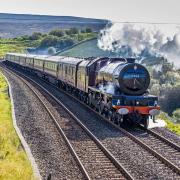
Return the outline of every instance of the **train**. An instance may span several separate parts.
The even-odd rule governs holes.
[[[131,124],[139,124],[148,129],[150,119],[154,121],[155,117],[159,114],[160,110],[158,103],[158,97],[149,94],[148,89],[150,82],[150,75],[147,69],[142,65],[136,62],[134,58],[121,58],[99,57],[80,58],[61,56],[51,56],[37,55],[14,53],[7,53],[4,59],[6,63],[23,68],[24,70],[35,74],[39,77],[48,81],[67,92],[76,97],[83,102],[114,123],[121,126],[122,122],[127,122]]]

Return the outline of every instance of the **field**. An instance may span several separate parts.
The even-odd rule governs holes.
[[[61,37],[59,37],[55,35],[45,34],[39,33],[35,33],[30,36],[24,35],[26,36],[22,36],[15,38],[0,38],[0,58],[4,58],[3,57],[7,52],[11,52],[28,53],[26,49],[30,48],[37,49],[33,52],[35,53],[39,53],[38,50],[40,50],[40,52],[47,51],[49,47],[55,47],[57,51],[61,49],[65,49],[77,43],[78,44],[87,40],[90,39],[97,37],[97,33],[93,32],[88,33],[84,33],[78,32],[80,33],[68,35],[66,34],[65,34]],[[35,38],[37,39],[32,39]]]
[[[27,47],[36,46],[37,42],[38,41],[25,41],[18,39],[0,39],[0,58],[4,58],[2,57],[8,52],[18,52],[22,53],[26,51],[25,50]]]
[[[3,58],[4,55],[11,50],[13,52],[23,52],[25,48],[22,44],[15,44],[17,43],[13,44],[7,44],[9,43],[5,44],[1,44],[0,42],[0,58]]]
[[[98,57],[102,56],[106,57],[110,55],[110,53],[108,52],[106,52],[98,48],[97,43],[97,39],[92,39],[94,40],[87,41],[78,45],[73,47],[74,48],[69,49],[58,54],[59,55],[65,56],[80,57],[93,57],[91,56]],[[111,56],[115,56],[115,54],[111,53]]]
[[[33,179],[33,174],[31,166],[23,149],[16,133],[13,127],[11,113],[11,109],[10,100],[8,96],[7,88],[7,84],[2,76],[1,72],[0,74],[0,179],[3,180],[10,180],[29,179],[27,180]]]

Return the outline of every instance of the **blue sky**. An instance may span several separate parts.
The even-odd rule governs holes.
[[[97,18],[101,18],[124,22],[125,21],[132,22],[137,21],[144,22],[153,22],[157,23],[159,22],[172,23],[177,22],[175,23],[180,23],[180,0],[0,0],[0,12],[12,13],[25,14],[36,14],[59,15],[63,15],[76,16]]]

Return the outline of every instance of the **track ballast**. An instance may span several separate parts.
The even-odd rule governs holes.
[[[140,146],[147,150],[147,147],[144,147],[144,145],[142,145],[141,140],[139,142],[139,138],[135,137],[135,136],[133,137],[132,133],[130,136],[130,132],[124,132],[126,131],[118,127],[115,128],[117,128],[123,132],[123,134],[124,134],[129,137],[131,136],[130,140],[131,138],[133,141],[137,143],[138,142]],[[155,153],[155,159],[156,157],[159,161],[160,160],[161,163],[165,164],[165,166],[168,166],[168,168],[171,168],[173,172],[179,174],[179,169],[174,169],[170,164],[170,166],[168,165],[168,161],[166,161],[162,160],[160,156],[159,157],[159,153]],[[111,153],[114,154],[115,158],[116,156],[118,160],[118,155],[120,158],[120,155],[116,154],[115,151],[114,152],[111,148],[113,147],[108,147],[108,144],[107,146],[108,148]],[[154,152],[153,148],[149,147],[150,149],[149,151],[152,156],[154,156]],[[167,172],[167,175],[171,175],[172,171],[170,174],[169,170],[165,170],[166,168],[164,169],[166,173],[165,172],[165,177]],[[130,168],[126,165],[124,166],[128,167],[126,169]],[[150,155],[147,155],[147,160],[149,156]],[[158,166],[160,163],[158,162],[157,162]],[[137,176],[132,173],[135,176],[133,177],[137,177]],[[173,175],[173,177],[176,177],[176,175]],[[118,139],[116,143],[120,140]],[[106,147],[106,144],[102,141],[105,145]],[[114,141],[115,144],[114,138],[112,141]],[[97,134],[97,132],[94,133]],[[118,146],[115,147],[118,148]],[[115,126],[114,124],[113,126]],[[136,169],[135,167],[134,169]],[[162,169],[161,167],[160,169]],[[89,110],[89,107],[88,108]],[[102,117],[101,118],[102,120]],[[133,152],[132,153],[133,155]]]

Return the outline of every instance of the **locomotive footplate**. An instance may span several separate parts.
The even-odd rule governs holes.
[[[141,119],[140,116],[143,115],[149,115],[154,116],[159,114],[160,107],[156,104],[158,100],[156,96],[147,95],[145,96],[129,96],[123,95],[121,96],[112,98],[112,106],[119,114],[123,115],[127,114],[134,119]]]

